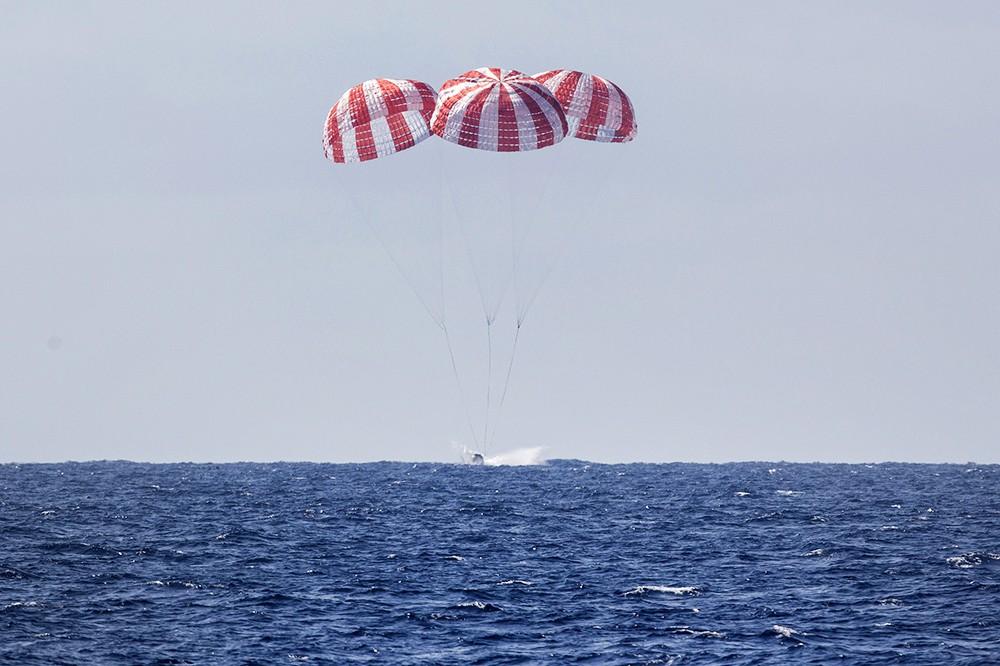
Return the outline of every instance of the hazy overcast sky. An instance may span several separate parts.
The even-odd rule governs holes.
[[[1000,462],[1000,4],[993,2],[603,2],[523,3],[241,2],[3,2],[0,44],[0,461],[123,458],[141,460],[453,460],[451,440],[465,441],[442,339],[369,231],[343,202],[319,143],[328,107],[351,85],[375,76],[441,81],[473,67],[504,66],[532,73],[561,66],[600,73],[629,91],[638,111],[639,139],[615,153],[607,197],[589,210],[615,210],[577,233],[571,252],[546,283],[526,328],[496,448],[543,445],[551,456],[605,461],[884,460]],[[593,175],[575,159],[565,159],[568,176]],[[566,215],[586,212],[570,200]]]

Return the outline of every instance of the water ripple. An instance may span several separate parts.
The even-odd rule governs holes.
[[[859,663],[976,664],[996,662],[1000,627],[1000,467],[985,465],[844,465],[752,463],[723,465],[606,465],[558,460],[546,466],[482,468],[435,464],[318,465],[314,464],[145,465],[120,462],[0,466],[0,663],[40,664],[106,663],[513,664]]]

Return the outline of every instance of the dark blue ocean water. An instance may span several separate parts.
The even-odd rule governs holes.
[[[1000,467],[970,465],[841,465],[762,463],[715,465],[602,465],[560,460],[543,467],[493,468],[435,464],[233,464],[221,465],[104,463],[0,466],[0,662],[13,664],[154,663],[617,664],[724,663],[998,663],[1000,653]]]

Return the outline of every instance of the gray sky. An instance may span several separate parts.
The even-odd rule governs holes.
[[[637,109],[640,137],[607,157],[614,166],[597,202],[565,201],[567,219],[594,213],[546,284],[526,325],[495,449],[542,444],[551,456],[605,461],[886,460],[1000,462],[1000,5],[990,2],[660,3],[509,3],[502,13],[494,5],[402,3],[241,3],[5,3],[0,40],[0,461],[124,458],[142,460],[453,460],[450,440],[467,442],[441,337],[358,215],[344,204],[336,169],[323,160],[320,139],[325,112],[346,87],[375,76],[422,79],[435,85],[473,66],[504,66],[532,73],[565,66],[606,75],[629,91]],[[572,145],[559,177],[584,184],[594,177],[593,163]],[[411,151],[420,168],[440,152],[428,142]],[[417,168],[421,178],[440,185],[441,170]]]

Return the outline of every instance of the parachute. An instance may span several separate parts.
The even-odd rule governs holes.
[[[326,157],[336,163],[364,162],[408,149],[430,136],[428,123],[436,104],[436,92],[428,84],[413,80],[371,79],[353,87],[343,94],[328,114],[324,137],[324,150]]]
[[[436,326],[442,331],[459,400],[474,448],[485,453],[494,440],[511,379],[522,325],[551,270],[575,231],[575,221],[560,214],[560,197],[590,198],[599,189],[600,163],[593,157],[594,182],[560,179],[560,163],[568,157],[557,145],[569,136],[605,143],[623,143],[636,136],[635,116],[631,102],[620,88],[603,78],[570,70],[551,70],[534,78],[512,69],[485,67],[468,71],[444,83],[436,92],[428,84],[409,79],[372,79],[347,90],[328,114],[323,141],[325,156],[336,164],[366,164],[344,168],[339,183]],[[510,334],[499,341],[493,331],[499,325]],[[475,331],[477,318],[485,330],[485,341]],[[428,179],[430,171],[441,174],[436,182]],[[477,300],[482,315],[474,315]]]
[[[567,132],[567,120],[559,102],[540,82],[517,71],[494,68],[481,68],[469,71],[445,83],[439,91],[439,101],[431,122],[433,132],[445,140],[467,147],[490,151],[505,152],[529,151],[548,147],[562,140]]]
[[[570,124],[570,133],[577,138],[599,142],[623,143],[633,140],[638,132],[632,102],[621,88],[603,77],[572,70],[558,69],[536,74],[534,78],[545,85],[560,103]]]

